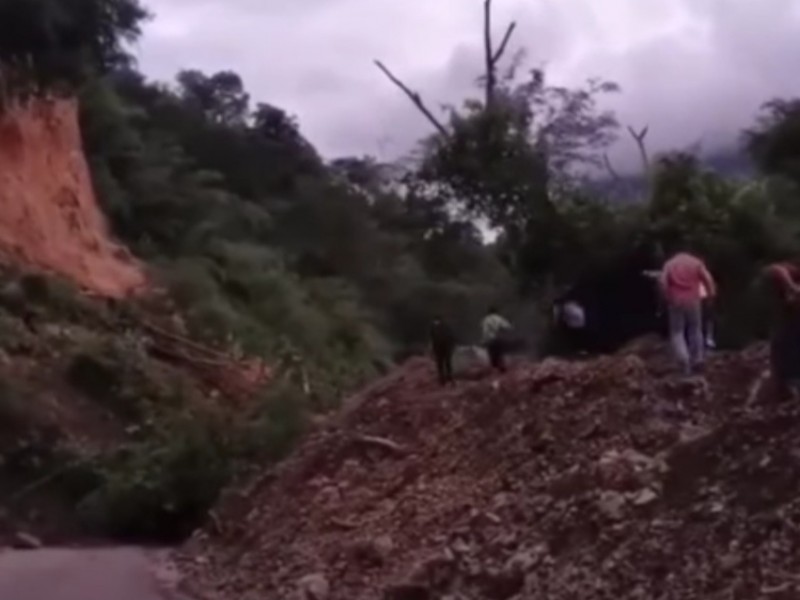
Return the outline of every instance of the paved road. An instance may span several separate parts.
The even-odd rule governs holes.
[[[113,548],[109,549],[47,549],[32,551],[0,551],[0,599],[5,600],[178,600],[175,595],[166,596],[166,589],[171,582],[170,572],[163,567],[157,567],[157,554],[137,548]]]

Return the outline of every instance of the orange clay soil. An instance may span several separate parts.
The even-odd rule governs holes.
[[[97,295],[120,298],[145,289],[147,281],[142,267],[127,249],[112,240],[104,217],[97,204],[82,146],[76,101],[67,99],[45,99],[9,107],[0,117],[0,252],[7,261],[48,271],[69,278],[88,291]]]

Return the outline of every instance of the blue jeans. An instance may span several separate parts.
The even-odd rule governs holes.
[[[700,302],[689,304],[670,304],[668,308],[670,340],[673,352],[685,373],[690,373],[696,367],[702,365],[704,358],[704,346],[702,308]]]

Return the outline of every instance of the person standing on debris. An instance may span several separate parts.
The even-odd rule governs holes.
[[[713,303],[708,295],[708,291],[705,285],[701,282],[699,286],[699,293],[701,302],[703,341],[707,349],[712,350],[716,348],[716,343],[713,328]],[[656,270],[646,270],[642,272],[644,276],[659,282],[663,272]],[[659,295],[659,302],[658,315],[663,314],[664,307],[663,304],[665,299],[663,293]]]
[[[685,374],[689,374],[701,368],[704,360],[704,345],[701,285],[705,287],[709,301],[716,296],[716,285],[704,262],[699,258],[687,252],[678,252],[667,261],[662,269],[659,281],[667,304],[670,341],[675,355]]]
[[[503,317],[499,313],[498,309],[492,305],[489,309],[482,323],[482,331],[483,343],[487,351],[492,368],[501,372],[506,372],[505,355],[507,351],[507,334],[511,329],[510,323]]]
[[[770,338],[770,364],[772,377],[779,395],[784,398],[790,395],[793,387],[800,383],[800,260],[795,262],[782,262],[769,265],[765,270],[767,281],[771,283],[771,295],[774,305],[772,330]]]
[[[553,317],[559,341],[559,347],[569,355],[585,353],[589,344],[586,313],[583,306],[578,300],[563,295],[553,305]]]
[[[455,347],[455,339],[451,328],[440,316],[436,316],[432,321],[430,329],[430,336],[431,346],[440,384],[445,385],[454,383],[453,370],[452,364]]]

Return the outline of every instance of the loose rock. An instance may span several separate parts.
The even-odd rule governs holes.
[[[299,580],[297,586],[303,600],[327,600],[330,595],[330,585],[325,575],[317,573],[308,575]]]
[[[617,355],[585,360],[516,365],[503,377],[459,381],[456,387],[439,388],[428,359],[416,359],[367,389],[325,432],[311,432],[298,451],[276,467],[271,482],[216,508],[224,534],[197,536],[187,550],[190,556],[209,556],[202,565],[188,560],[189,575],[215,594],[210,600],[254,600],[289,597],[298,590],[297,578],[305,573],[325,573],[324,586],[301,588],[331,600],[426,600],[452,599],[646,600],[668,596],[676,598],[757,598],[766,589],[777,599],[795,590],[781,587],[800,571],[795,524],[800,522],[800,451],[800,404],[746,403],[751,382],[767,365],[763,347],[711,356],[706,369],[707,386],[676,384],[667,361],[650,345],[646,360]],[[346,493],[323,491],[332,486]],[[660,409],[683,405],[680,411]],[[247,513],[255,517],[243,526]]]
[[[17,532],[14,537],[14,547],[18,549],[33,550],[43,548],[43,543],[39,538],[31,534],[23,532]]]

